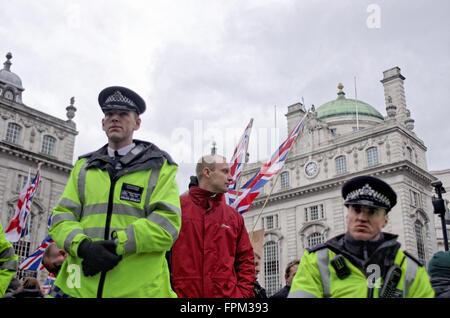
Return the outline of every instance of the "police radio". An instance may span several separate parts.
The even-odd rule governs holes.
[[[400,280],[402,273],[401,269],[399,266],[394,264],[394,265],[390,267],[386,275],[386,280],[379,294],[380,298],[396,298],[400,296],[401,297],[402,296],[398,295],[399,292],[396,288]]]
[[[333,267],[334,268],[339,279],[343,279],[349,276],[350,274],[350,270],[347,265],[343,256],[343,255],[338,254],[340,255],[336,255],[330,262]]]

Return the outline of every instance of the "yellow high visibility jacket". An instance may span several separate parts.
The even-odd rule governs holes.
[[[18,257],[15,253],[14,249],[12,245],[6,238],[4,234],[3,229],[1,222],[0,223],[0,299],[5,293],[6,289],[7,289],[12,278],[17,271],[18,267]]]
[[[178,235],[181,225],[181,214],[178,189],[175,178],[177,167],[167,154],[152,144],[135,140],[136,146],[126,155],[120,159],[121,169],[115,170],[116,163],[107,155],[106,146],[95,152],[79,158],[75,164],[61,199],[53,212],[52,223],[49,233],[55,242],[69,254],[49,294],[52,297],[177,297],[171,288],[169,270],[165,255],[171,248]],[[82,259],[77,254],[79,244],[87,238],[93,241],[112,239],[112,232],[118,240],[116,252],[123,257],[116,267],[107,272],[88,277],[83,274],[81,263]]]
[[[370,264],[370,259],[363,269],[350,257],[335,244],[327,244],[327,242],[304,252],[296,274],[294,277],[288,297],[293,298],[379,298],[384,281],[380,274],[381,270],[377,272],[377,264]],[[401,277],[395,287],[394,298],[434,298],[434,292],[424,267],[412,257],[403,251],[391,241],[382,246],[376,251],[382,253],[384,247],[390,248],[394,257],[393,263],[401,268]],[[343,278],[339,278],[337,271],[344,266],[332,266],[331,262],[338,254],[343,255],[345,264],[349,270],[349,274]],[[388,253],[379,258],[384,262],[383,257],[388,257]]]

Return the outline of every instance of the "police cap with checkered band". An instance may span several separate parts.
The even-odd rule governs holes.
[[[113,86],[105,88],[101,91],[98,97],[98,101],[101,108],[103,112],[110,110],[128,110],[135,111],[138,115],[142,114],[146,110],[146,106],[145,102],[138,94],[131,90],[127,88],[119,86]]]
[[[394,190],[385,182],[380,179],[370,176],[360,176],[351,179],[344,183],[342,190],[342,195],[345,201],[345,206],[354,205],[363,205],[371,207],[384,208],[388,212],[397,204],[397,196]]]

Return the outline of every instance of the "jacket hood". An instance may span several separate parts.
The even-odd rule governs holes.
[[[189,195],[192,199],[195,204],[205,208],[210,208],[212,202],[212,204],[222,202],[224,198],[223,193],[215,193],[202,189],[197,186],[191,186],[189,189]]]

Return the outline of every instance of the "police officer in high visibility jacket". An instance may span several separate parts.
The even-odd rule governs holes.
[[[14,249],[12,245],[6,238],[4,234],[3,229],[1,222],[0,223],[0,299],[4,295],[9,285],[11,280],[16,273],[18,266],[18,257],[15,253]]]
[[[397,235],[382,232],[388,221],[388,213],[396,203],[397,196],[393,189],[382,180],[369,176],[360,176],[347,181],[342,188],[342,193],[348,212],[346,217],[347,227],[347,232],[309,249],[304,253],[290,290],[288,298],[307,298],[326,297],[341,298],[345,297],[356,298],[389,298],[412,297],[416,298],[433,297],[434,293],[425,269],[414,257],[400,249],[400,244],[397,240]]]
[[[75,164],[63,194],[58,204],[54,209],[50,234],[59,247],[64,248],[68,255],[49,294],[53,297],[177,297],[170,285],[169,270],[165,255],[171,248],[178,235],[181,224],[181,214],[178,189],[175,178],[177,167],[168,154],[151,143],[133,139],[133,132],[140,128],[141,120],[139,116],[146,110],[145,102],[139,95],[127,88],[115,86],[104,89],[99,95],[99,103],[103,112],[102,127],[108,138],[108,144],[96,151],[80,157]]]

